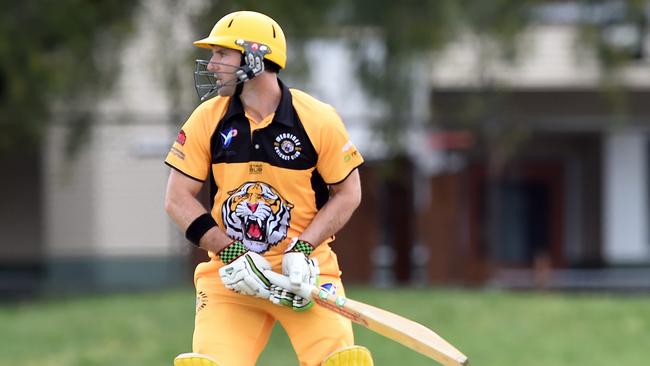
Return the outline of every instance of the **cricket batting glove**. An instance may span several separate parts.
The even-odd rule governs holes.
[[[300,296],[282,287],[278,286],[272,284],[270,287],[271,295],[269,298],[270,301],[275,304],[290,307],[296,311],[304,311],[309,309],[313,306],[314,302],[309,299]]]
[[[284,275],[288,276],[292,287],[286,290],[299,290],[301,283],[307,283],[311,285],[315,285],[320,272],[317,258],[309,258],[315,247],[306,241],[294,238],[288,249],[285,252],[282,262],[282,270]]]
[[[224,261],[225,265],[218,270],[222,281],[227,288],[241,294],[269,299],[271,295],[270,288],[271,282],[264,276],[263,271],[267,270],[271,270],[271,266],[267,260],[260,255],[256,253],[248,251],[240,241],[235,241],[219,253],[220,258]]]

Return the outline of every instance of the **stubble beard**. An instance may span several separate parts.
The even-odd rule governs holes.
[[[234,95],[237,85],[237,81],[235,77],[233,76],[232,78],[226,81],[222,80],[221,79],[217,81],[217,88],[218,86],[217,93],[218,95],[224,97],[229,97]]]

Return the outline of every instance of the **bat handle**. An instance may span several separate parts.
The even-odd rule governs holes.
[[[292,290],[295,288],[291,283],[288,277],[270,270],[265,270],[264,273],[265,277],[268,278],[271,283],[275,285],[291,291],[304,298],[311,300],[313,297],[318,295],[319,291],[315,286],[310,285],[306,283],[301,283],[300,289],[296,290]]]

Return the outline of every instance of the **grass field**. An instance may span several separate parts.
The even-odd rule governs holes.
[[[352,287],[347,290],[350,297],[390,310],[429,326],[467,354],[474,366],[496,366],[515,365],[536,366],[615,365],[638,366],[650,364],[648,346],[650,342],[650,296],[617,297],[602,295],[575,295],[443,290],[439,289],[402,289],[384,290]],[[0,366],[140,366],[169,365],[176,354],[190,351],[193,322],[194,298],[192,290],[176,290],[165,292],[68,298],[41,302],[0,305]],[[378,366],[398,365],[403,366],[434,365],[432,361],[360,327],[355,327],[357,342],[370,348]],[[262,366],[282,366],[297,365],[293,352],[283,331],[277,327],[258,364]]]

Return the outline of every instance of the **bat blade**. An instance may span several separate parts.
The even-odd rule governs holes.
[[[465,366],[469,364],[467,357],[457,349],[433,331],[418,323],[388,311],[354,300],[332,294],[315,286],[310,286],[306,284],[302,284],[301,290],[296,293],[306,298],[309,294],[318,305],[344,316],[352,321],[441,363],[446,366]],[[291,288],[288,277],[271,271],[265,271],[265,275],[273,284],[287,289]]]

